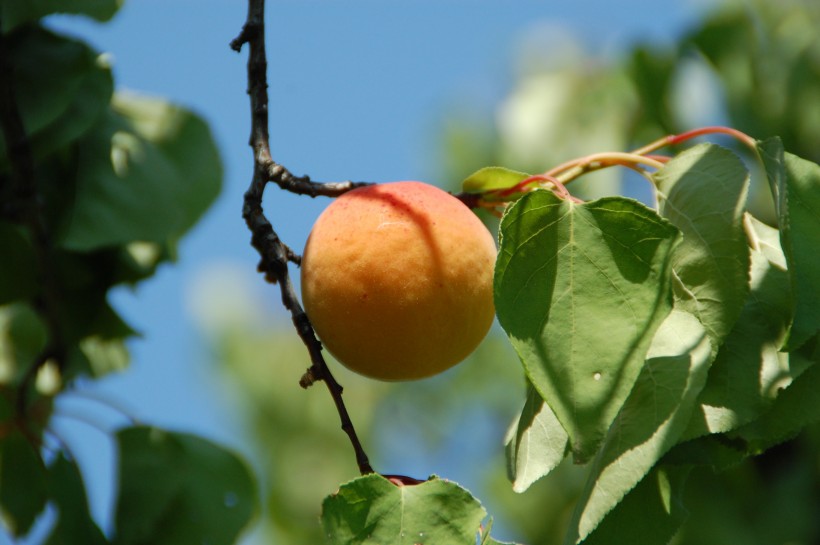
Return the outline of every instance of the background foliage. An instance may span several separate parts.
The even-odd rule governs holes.
[[[107,58],[80,41],[52,32],[40,24],[41,17],[63,10],[107,21],[120,6],[113,0],[78,2],[20,2],[0,1],[3,133],[0,137],[0,337],[0,518],[11,537],[24,537],[47,508],[55,519],[44,542],[52,544],[202,543],[205,538],[224,544],[234,541],[257,509],[257,486],[245,462],[223,448],[199,437],[136,424],[117,430],[118,490],[115,527],[107,536],[91,516],[83,479],[71,448],[50,425],[55,397],[81,378],[94,379],[129,365],[125,341],[137,334],[108,303],[109,290],[120,285],[132,286],[152,276],[160,264],[174,260],[179,239],[196,223],[221,190],[222,170],[219,154],[207,124],[193,113],[156,97],[116,92]]]

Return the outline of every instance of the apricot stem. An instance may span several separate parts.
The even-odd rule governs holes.
[[[251,132],[250,143],[254,157],[254,169],[250,186],[244,196],[242,215],[251,233],[251,244],[261,256],[258,269],[270,283],[279,283],[283,305],[290,311],[293,324],[310,355],[311,365],[308,374],[312,380],[304,382],[305,387],[317,380],[324,381],[337,409],[342,427],[350,439],[361,475],[374,472],[358,437],[342,397],[343,388],[334,378],[324,359],[321,346],[293,288],[288,269],[288,262],[298,262],[298,257],[281,241],[263,211],[262,198],[267,183],[271,182],[288,191],[311,196],[336,196],[364,184],[355,182],[323,183],[312,182],[309,177],[295,177],[284,167],[273,161],[269,145],[267,79],[266,75],[267,65],[264,34],[264,0],[249,0],[247,19],[239,35],[229,45],[238,52],[246,42],[250,47],[247,65],[248,91],[251,109]]]

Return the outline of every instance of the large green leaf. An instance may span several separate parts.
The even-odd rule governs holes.
[[[568,440],[568,435],[550,408],[531,385],[529,385],[525,404],[520,415],[511,428],[506,444],[506,454],[509,477],[516,492],[524,492],[530,485],[553,470],[566,456]]]
[[[698,395],[704,384],[713,355],[710,341],[704,326],[691,314],[675,309],[669,315],[658,330],[651,346],[646,363],[630,395],[612,426],[600,451],[593,462],[586,486],[579,499],[570,526],[570,535],[575,541],[582,542],[621,501],[650,471],[658,460],[675,444],[687,425]]]
[[[748,293],[749,253],[742,222],[749,181],[749,173],[735,153],[714,145],[701,144],[680,154],[654,175],[658,190],[660,214],[681,230],[684,238],[673,259],[676,305],[700,318],[718,346],[731,329],[740,314]]]
[[[785,347],[788,351],[795,349],[820,333],[820,256],[817,250],[820,246],[820,166],[814,163],[784,152],[779,139],[773,138],[758,143],[758,150],[765,166],[776,205],[783,248],[788,265],[794,302],[793,320]]]
[[[0,31],[7,32],[23,23],[36,20],[53,13],[81,14],[86,15],[100,21],[107,21],[117,12],[124,0],[0,0],[0,21],[2,25]]]
[[[92,135],[83,140],[79,155],[76,204],[61,241],[63,247],[76,250],[88,250],[140,241],[163,243],[174,242],[196,222],[216,197],[221,187],[222,169],[218,152],[207,125],[193,113],[155,98],[118,94],[114,101],[114,114],[108,116]]]
[[[253,478],[248,468],[236,455],[213,443],[189,434],[173,433],[146,427],[135,427],[121,430],[117,434],[119,453],[119,492],[116,509],[116,545],[200,545],[205,542],[214,545],[226,545],[234,542],[257,509],[257,494]]]
[[[45,507],[47,497],[46,478],[46,469],[38,452],[21,432],[14,430],[0,440],[0,508],[2,517],[12,535],[17,536],[26,535],[37,517]]]
[[[457,545],[475,545],[480,525],[486,514],[480,503],[467,491],[454,483],[435,478],[417,485],[398,486],[376,473],[355,479],[341,486],[337,492],[323,500],[322,521],[328,545],[436,545],[440,544]]]
[[[48,480],[49,496],[53,501],[58,511],[58,519],[45,545],[71,545],[75,544],[92,545],[101,545],[109,543],[91,516],[82,476],[76,463],[66,458],[64,454],[60,452],[49,468],[49,476]]]
[[[753,453],[759,453],[798,434],[807,425],[820,421],[820,347],[812,357],[812,363],[805,372],[795,379],[792,384],[781,392],[769,410],[756,420],[734,430],[731,434],[741,438],[747,442],[749,451]]]
[[[616,543],[622,543],[632,545],[656,545],[668,543],[689,515],[683,504],[684,485],[691,469],[684,467],[669,467],[667,468],[656,468],[643,478],[639,483],[595,530],[588,538],[583,541],[584,545],[610,545]],[[564,544],[569,545],[575,542],[570,535]]]
[[[593,455],[634,384],[655,331],[671,309],[670,282],[671,277],[670,256],[678,238],[678,230],[637,201],[615,197],[579,204],[559,199],[549,191],[537,190],[527,194],[509,208],[501,223],[501,246],[495,274],[495,299],[498,318],[522,360],[529,379],[566,429],[576,461],[585,461]]]
[[[45,157],[79,138],[91,129],[107,109],[113,89],[113,81],[109,68],[99,61],[99,56],[84,44],[49,32],[39,27],[33,27],[13,36],[11,61],[14,71],[14,83],[17,101],[35,159]],[[8,168],[5,143],[0,132],[0,172]]]
[[[798,360],[790,361],[789,355],[780,351],[791,317],[791,297],[785,259],[780,245],[777,231],[747,215],[746,222],[747,233],[752,241],[750,283],[751,290],[738,320],[720,348],[714,364],[710,370],[707,383],[699,397],[699,409],[685,435],[690,438],[707,433],[725,432],[754,419],[768,408],[780,390],[788,385],[803,369]]]

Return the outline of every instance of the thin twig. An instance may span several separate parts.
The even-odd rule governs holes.
[[[346,432],[354,449],[358,466],[362,475],[373,472],[342,399],[342,388],[332,375],[324,359],[321,346],[307,317],[299,302],[289,276],[288,262],[298,262],[298,257],[281,241],[263,212],[262,197],[267,183],[271,181],[287,191],[312,196],[336,196],[364,184],[355,182],[321,183],[312,182],[308,177],[295,177],[284,167],[274,162],[270,154],[268,124],[267,66],[264,31],[264,0],[248,0],[248,17],[238,37],[231,42],[231,47],[238,52],[245,43],[249,45],[248,69],[248,88],[251,110],[251,131],[250,142],[254,155],[254,171],[250,186],[244,196],[243,216],[251,233],[251,244],[260,254],[259,270],[269,282],[279,283],[283,304],[290,312],[296,330],[308,350],[312,364],[300,383],[304,388],[319,380],[324,381],[333,399],[340,417],[342,429]]]
[[[6,193],[10,200],[6,210],[10,218],[24,226],[30,234],[37,264],[41,291],[34,305],[45,321],[48,332],[47,346],[25,371],[18,388],[17,407],[19,415],[23,416],[27,409],[28,391],[35,378],[40,367],[49,361],[53,361],[61,371],[65,360],[65,346],[59,312],[59,288],[55,272],[52,244],[44,216],[42,197],[37,188],[35,162],[30,143],[16,99],[14,68],[11,59],[6,36],[0,33],[0,123],[6,143],[6,148],[11,170],[9,180],[11,186]]]

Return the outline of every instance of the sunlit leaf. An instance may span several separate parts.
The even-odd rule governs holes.
[[[791,154],[784,152],[779,139],[773,138],[757,144],[758,150],[764,163],[774,197],[779,221],[781,239],[788,266],[794,303],[793,322],[784,347],[788,350],[796,349],[820,332],[820,290],[817,285],[820,280],[820,256],[816,250],[820,245],[820,166]]]
[[[681,153],[654,175],[659,195],[660,213],[682,231],[683,239],[673,258],[673,268],[676,278],[675,287],[676,305],[698,317],[707,329],[717,346],[729,332],[740,314],[748,293],[749,253],[742,222],[749,181],[748,172],[738,157],[728,150],[709,144],[701,144]]]
[[[576,461],[585,461],[593,455],[634,384],[655,331],[671,309],[670,284],[670,256],[678,238],[678,230],[637,201],[621,198],[606,198],[578,205],[558,198],[549,191],[531,191],[509,208],[501,223],[501,246],[495,274],[495,299],[498,318],[522,360],[529,379],[566,429]]]
[[[510,188],[529,177],[529,174],[497,166],[483,167],[469,176],[462,182],[462,190],[466,192],[477,193],[492,190]]]
[[[217,149],[206,123],[194,114],[158,99],[117,94],[115,109],[83,144],[80,150],[75,207],[61,242],[64,247],[76,250],[88,250],[140,241],[162,243],[175,242],[196,222],[217,196],[221,186],[222,168]]]
[[[526,401],[521,413],[511,429],[506,446],[506,454],[508,469],[508,475],[516,492],[524,492],[530,485],[553,470],[564,458],[567,451],[568,435],[550,408],[531,385],[528,388]]]
[[[341,486],[339,491],[323,500],[322,521],[329,545],[379,545],[383,544],[400,545],[474,544],[482,521],[486,515],[484,508],[469,492],[454,483],[435,478],[417,485],[397,486],[380,475],[372,474],[355,479]]]
[[[233,543],[241,531],[246,527],[257,508],[256,486],[248,468],[236,455],[209,441],[187,434],[166,432],[155,428],[135,427],[121,430],[116,434],[119,450],[119,493],[116,509],[116,545],[200,545],[205,542],[214,545],[227,545]]]
[[[594,530],[653,467],[663,454],[675,444],[687,425],[698,395],[705,382],[713,354],[709,338],[702,324],[691,314],[675,309],[668,316],[658,330],[648,353],[646,363],[621,411],[612,426],[600,451],[593,462],[586,486],[577,504],[570,527],[578,542]]]

